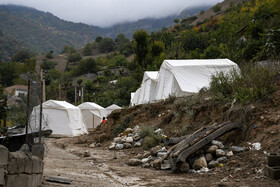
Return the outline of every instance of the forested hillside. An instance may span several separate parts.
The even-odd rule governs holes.
[[[50,13],[46,13],[35,9],[19,6],[9,5],[0,5],[0,26],[2,34],[5,40],[14,41],[10,47],[15,50],[6,50],[7,48],[1,44],[1,54],[6,54],[5,59],[9,56],[13,55],[19,47],[19,45],[23,46],[30,51],[34,53],[42,52],[46,52],[52,50],[55,52],[60,52],[65,45],[69,45],[74,46],[77,48],[84,46],[86,43],[91,42],[98,36],[102,34],[95,28],[85,24],[69,22],[62,20],[55,16]]]

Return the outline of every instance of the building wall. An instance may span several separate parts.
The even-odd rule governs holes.
[[[40,186],[42,182],[43,170],[43,161],[40,157],[34,156],[30,153],[27,154],[20,151],[14,152],[9,152],[7,148],[1,145],[0,146],[0,186],[9,187],[14,187],[18,186],[27,187],[35,187]]]

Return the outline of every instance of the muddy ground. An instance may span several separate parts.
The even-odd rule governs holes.
[[[52,186],[280,186],[278,181],[267,178],[263,174],[263,164],[265,161],[265,157],[262,151],[248,151],[239,155],[235,155],[225,166],[218,168],[206,173],[183,173],[177,174],[173,173],[169,170],[165,171],[161,170],[156,170],[152,168],[145,168],[128,166],[126,163],[129,159],[139,152],[139,150],[133,150],[133,149],[114,152],[109,150],[105,147],[90,148],[85,144],[74,144],[72,138],[64,138],[62,139],[50,139],[46,140],[46,144],[47,150],[45,160],[44,173],[44,177],[53,176],[59,176],[68,177],[72,181],[70,185],[54,183],[45,181],[43,183],[43,187]],[[90,154],[90,157],[77,156],[77,152],[89,150]],[[257,161],[254,167],[251,161],[242,160],[243,156],[245,158],[251,157]],[[116,155],[117,159],[113,159]]]

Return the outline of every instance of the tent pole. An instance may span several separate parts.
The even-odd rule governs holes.
[[[77,87],[75,85],[75,105],[77,105]]]
[[[4,127],[3,136],[6,136],[8,134],[7,131],[6,126],[7,128],[6,122],[7,118],[6,120],[7,116],[7,111],[5,111],[4,123]],[[7,104],[7,97],[5,94],[4,99],[4,105],[6,108]]]

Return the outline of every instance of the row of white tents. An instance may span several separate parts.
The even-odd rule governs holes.
[[[235,70],[239,71],[239,67],[235,63],[228,59],[200,59],[196,60],[164,60],[161,66],[159,71],[148,71],[144,72],[143,79],[140,88],[135,91],[137,92],[131,93],[131,106],[147,103],[152,103],[160,100],[165,99],[172,95],[173,96],[180,97],[198,93],[201,88],[205,87],[209,87],[211,80],[211,76],[220,72],[227,73],[235,69]]]
[[[86,102],[81,104],[77,107],[65,101],[48,100],[42,104],[43,109],[42,128],[43,130],[47,129],[51,129],[55,135],[74,136],[78,136],[87,133],[87,129],[96,128],[101,122],[103,118],[108,116],[113,110],[121,109],[122,108],[114,104],[106,108],[104,108],[95,103],[91,102]],[[35,132],[39,130],[40,106],[34,107],[30,117],[29,132]]]

